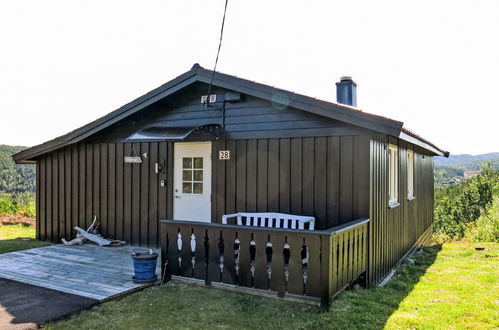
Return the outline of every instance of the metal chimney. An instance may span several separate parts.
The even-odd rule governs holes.
[[[349,105],[355,107],[357,106],[357,100],[356,89],[357,85],[352,79],[352,77],[348,76],[344,76],[340,78],[340,82],[336,82],[337,92],[337,102],[342,104]]]

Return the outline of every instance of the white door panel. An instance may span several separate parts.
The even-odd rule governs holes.
[[[174,144],[174,209],[174,219],[205,222],[211,222],[211,142],[180,142]]]

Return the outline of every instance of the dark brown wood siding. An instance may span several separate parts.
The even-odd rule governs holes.
[[[212,203],[214,222],[220,223],[222,215],[237,212],[277,212],[316,216],[316,229],[330,228],[360,218],[369,216],[369,136],[349,136],[347,137],[318,137],[242,140],[217,140],[214,144],[214,161]],[[230,150],[231,160],[218,160],[218,150]]]
[[[104,236],[119,239],[124,239],[130,244],[144,246],[158,246],[159,228],[159,220],[165,218],[172,204],[167,202],[167,186],[161,188],[160,181],[169,182],[170,170],[158,174],[154,173],[154,163],[166,161],[170,165],[172,149],[171,145],[165,142],[159,143],[150,143],[83,144],[67,147],[39,157],[37,161],[37,181],[38,185],[37,196],[37,238],[60,243],[60,238],[73,239],[75,234],[72,228],[78,226],[86,228],[96,215],[101,224],[101,230]],[[130,153],[133,148],[137,154],[148,153],[141,164],[123,163],[123,157]]]
[[[411,248],[431,226],[433,219],[433,196],[434,192],[433,173],[433,157],[423,154],[418,148],[414,149],[414,199],[408,201],[407,194],[407,150],[414,147],[403,141],[398,141],[387,136],[376,136],[371,139],[370,184],[369,238],[368,279],[370,286],[375,286],[387,275],[390,270]],[[388,143],[398,144],[399,168],[398,193],[398,202],[401,204],[390,209],[388,201],[388,184],[389,180],[388,163]]]
[[[256,212],[281,212],[316,216],[316,229],[330,228],[368,215],[369,136],[351,137],[319,137],[243,140],[217,140],[213,145],[212,222],[220,222],[222,215],[241,211]],[[158,246],[158,219],[172,218],[173,143],[136,143],[82,144],[69,147],[38,157],[39,177],[39,238],[56,242],[62,238],[71,239],[74,235],[73,226],[88,227],[94,215],[100,220],[103,235],[117,239],[122,239],[133,245]],[[142,164],[125,164],[122,158],[133,151],[137,154],[148,153]],[[155,161],[168,164],[165,173],[154,174]],[[218,160],[218,150],[231,150],[231,159],[224,161]],[[166,181],[165,187],[160,186],[161,179]]]

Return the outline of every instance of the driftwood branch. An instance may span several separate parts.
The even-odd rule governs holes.
[[[98,231],[100,224],[97,220],[97,218],[95,215],[92,224],[85,230],[77,226],[73,227],[77,232],[76,238],[70,241],[66,241],[63,237],[62,240],[63,244],[70,246],[77,245],[81,245],[88,241],[96,242],[99,246],[119,246],[127,244],[125,241],[117,240],[110,240],[102,238],[102,236],[98,234]]]
[[[70,241],[68,241],[63,238],[61,239],[64,245],[72,246],[77,245],[82,245],[84,242],[84,240],[80,237],[77,236],[76,238]]]
[[[92,224],[88,227],[86,231],[91,234],[97,234],[100,223],[97,222],[97,218],[94,214],[94,218]]]
[[[106,246],[111,244],[111,241],[108,240],[94,234],[92,234],[77,226],[75,226],[74,229],[80,233],[86,239],[96,243],[100,246]]]

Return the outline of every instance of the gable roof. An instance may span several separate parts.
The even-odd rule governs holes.
[[[222,73],[216,72],[213,78],[213,85],[271,101],[276,94],[289,100],[289,106],[295,108],[325,117],[341,121],[377,132],[397,137],[420,146],[429,151],[441,156],[448,156],[448,152],[444,151],[413,133],[403,128],[403,123],[392,119],[364,112],[354,107],[325,101],[262,84]],[[48,152],[79,142],[92,135],[166,97],[196,82],[211,83],[213,71],[202,68],[199,64],[195,64],[190,70],[114,111],[92,122],[66,134],[36,146],[26,149],[12,156],[16,163],[27,163],[32,162],[34,158]]]

